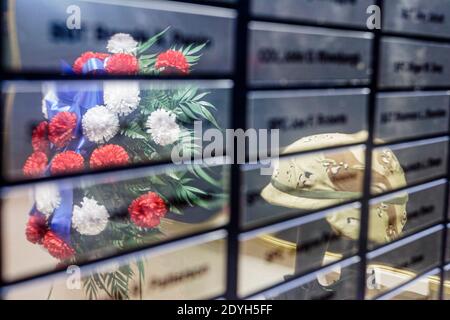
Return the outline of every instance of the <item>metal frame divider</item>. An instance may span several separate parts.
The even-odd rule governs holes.
[[[364,184],[363,189],[363,199],[361,205],[361,212],[358,254],[360,258],[357,289],[357,298],[361,300],[365,299],[368,242],[369,219],[370,209],[372,166],[372,152],[374,148],[374,135],[376,108],[377,100],[379,65],[380,63],[379,58],[381,30],[375,29],[373,33],[374,37],[372,40],[372,73],[370,85],[370,92],[367,115],[368,137],[366,142],[365,159]],[[383,4],[381,0],[377,0],[376,3],[381,9],[381,14],[383,14]]]
[[[237,7],[238,14],[237,23],[235,30],[235,54],[234,59],[235,63],[234,76],[233,106],[232,107],[233,113],[232,117],[233,129],[246,128],[247,83],[247,48],[248,32],[249,10],[249,1],[239,1]],[[234,142],[233,159],[233,163],[231,167],[230,192],[230,219],[228,227],[228,243],[227,268],[226,272],[227,276],[227,286],[225,295],[225,299],[234,300],[238,299],[238,273],[240,220],[242,213],[241,199],[242,181],[241,167],[237,162],[238,157],[237,150],[237,144]]]

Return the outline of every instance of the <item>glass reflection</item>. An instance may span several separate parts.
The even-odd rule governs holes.
[[[274,163],[271,176],[266,174],[270,170],[248,170],[245,174],[246,208],[243,224],[247,226],[259,224],[270,221],[276,220],[296,214],[303,214],[353,200],[357,199],[361,196],[364,173],[364,146],[357,146],[328,151],[316,152],[300,156],[284,157]],[[322,134],[301,139],[285,149],[286,154],[290,152],[290,148],[307,148],[312,145],[323,148],[334,145],[337,140],[345,141],[349,143],[354,142],[354,135],[335,134]]]
[[[441,283],[440,278],[440,272],[441,271],[437,270],[429,275],[414,281],[410,284],[404,287],[390,295],[386,299],[393,300],[439,300],[439,288]]]
[[[446,300],[450,300],[450,265],[445,268],[445,275],[444,292],[444,299]]]
[[[447,241],[446,248],[445,253],[446,251],[446,262],[450,262],[450,237],[447,237]],[[450,224],[448,225],[447,226],[447,234],[449,234],[450,236]]]
[[[279,300],[351,300],[356,299],[357,289],[357,280],[358,264],[353,262],[358,259],[354,258],[334,265],[324,270],[304,277],[296,281],[282,285],[269,291],[253,297],[250,299]]]
[[[366,298],[372,299],[385,292],[400,286],[404,283],[415,278],[419,274],[438,266],[440,262],[440,254],[442,231],[441,227],[437,226],[399,241],[389,246],[376,250],[368,255]]]
[[[228,198],[226,189],[228,172],[228,167],[204,168],[197,166],[184,171],[164,170],[157,171],[145,169],[129,170],[113,174],[104,174],[86,178],[68,179],[22,187],[12,188],[4,192],[2,203],[2,212],[4,219],[2,224],[4,264],[3,275],[5,279],[12,280],[72,264],[76,264],[96,259],[179,236],[224,225],[228,220],[228,210],[226,204]]]
[[[401,188],[410,185],[428,181],[434,178],[440,178],[446,174],[448,147],[448,137],[443,137],[415,142],[376,148],[373,154],[373,172],[375,172],[375,179],[379,179],[372,190],[372,194],[376,195]]]
[[[245,235],[240,244],[239,275],[239,293],[243,296],[250,294],[289,279],[294,275],[300,274],[312,269],[338,261],[356,252],[359,227],[360,212],[358,203],[350,206],[341,208],[302,218],[286,227],[284,223],[274,227],[269,227],[267,231],[257,231],[254,236],[252,231],[249,235]],[[326,285],[323,281],[321,285],[325,291],[331,284]]]
[[[198,137],[202,138],[203,130],[214,128],[220,132],[229,125],[230,97],[231,81],[191,82],[119,81],[88,82],[78,81],[64,81],[62,82],[8,82],[3,89],[5,106],[6,130],[3,136],[5,151],[4,156],[5,160],[4,175],[11,180],[56,175],[126,166],[138,163],[173,160],[179,162],[183,159],[197,158],[202,155],[201,142]],[[200,127],[199,133],[195,133],[195,127]]]
[[[394,193],[380,198],[376,198],[371,201],[369,225],[369,247],[372,248],[390,242],[437,223],[441,221],[443,216],[445,199],[445,190],[446,180],[442,179],[431,183],[408,189],[403,192]]]
[[[137,254],[115,259],[105,263],[84,267],[80,269],[76,266],[69,266],[66,272],[53,276],[42,278],[7,288],[3,298],[10,300],[22,299],[45,300],[58,300],[67,299],[74,300],[96,299],[100,300],[125,299],[137,300],[164,299],[207,299],[223,294],[225,287],[225,241],[223,232],[218,232],[180,244],[177,248],[155,252],[151,250]]]

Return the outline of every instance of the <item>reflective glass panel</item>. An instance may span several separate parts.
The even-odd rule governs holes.
[[[2,213],[3,278],[9,281],[49,271],[69,265],[83,263],[135,249],[176,237],[223,226],[228,220],[228,167],[202,168],[198,167],[192,170],[158,169],[138,169],[106,174],[69,179],[11,188],[3,190]]]

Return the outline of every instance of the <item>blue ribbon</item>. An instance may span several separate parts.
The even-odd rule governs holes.
[[[89,109],[98,105],[103,105],[103,91],[102,84],[96,83],[83,84],[82,90],[73,90],[78,84],[64,82],[62,83],[54,83],[53,94],[45,100],[49,121],[60,112],[67,111],[77,114],[77,122],[74,134],[75,138],[63,151],[71,150],[77,152],[85,157],[94,145],[88,142],[83,135],[82,130],[81,121],[82,117]],[[68,244],[72,244],[70,234],[73,209],[73,187],[68,183],[60,183],[58,187],[61,199],[61,204],[54,212],[49,228]],[[83,67],[83,74],[88,74],[94,72],[97,74],[105,72],[104,63],[98,59],[94,58],[88,60]],[[62,68],[63,74],[74,74],[72,68],[66,63],[62,61]],[[50,164],[47,169],[49,173]]]
[[[83,65],[82,72],[84,74],[94,73],[97,74],[103,74],[107,73],[105,71],[104,63],[102,60],[95,58],[91,58]]]
[[[70,236],[71,230],[71,224],[73,208],[73,190],[71,185],[66,183],[67,184],[59,184],[58,188],[61,199],[60,206],[53,212],[53,217],[50,224],[50,229],[68,244],[71,244],[71,240]]]

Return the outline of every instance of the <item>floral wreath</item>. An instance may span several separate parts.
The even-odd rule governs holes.
[[[64,83],[50,84],[44,93],[42,108],[45,119],[33,129],[31,139],[33,151],[23,166],[23,176],[30,178],[79,172],[88,168],[93,170],[124,166],[134,163],[163,159],[174,146],[181,145],[184,151],[192,147],[185,139],[193,139],[193,122],[203,120],[219,127],[210,110],[216,110],[212,104],[204,100],[208,93],[200,93],[196,88],[140,90],[139,83],[134,81],[110,81],[103,84],[83,84],[83,90],[76,90]],[[179,205],[208,207],[210,194],[192,185],[193,176],[217,187],[221,184],[199,165],[191,165],[187,171],[182,173],[175,172],[142,178],[131,181],[73,188],[57,182],[39,185],[35,187],[35,200],[26,228],[26,237],[32,243],[41,245],[54,257],[65,264],[77,262],[88,252],[92,255],[106,247],[119,250],[135,245],[141,245],[161,232],[157,227],[168,212],[182,214]],[[143,43],[137,43],[130,34],[114,34],[109,40],[106,47],[109,53],[84,52],[71,66],[63,62],[63,74],[116,74],[134,75],[138,73],[153,74],[188,74],[201,57],[200,52],[206,44],[192,44],[184,48],[173,48],[161,53],[148,53],[154,44],[167,32],[168,28]],[[132,266],[122,266],[118,269],[101,275],[93,274],[84,281],[84,288],[89,298],[96,298],[99,290],[105,291],[110,298],[129,298],[128,284],[134,274]],[[141,281],[144,277],[143,261],[136,261]],[[221,195],[216,193],[217,199],[221,199]]]

